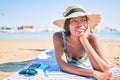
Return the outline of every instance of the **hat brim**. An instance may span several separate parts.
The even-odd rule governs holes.
[[[88,23],[90,27],[91,32],[98,24],[99,24],[100,20],[101,19],[99,14],[85,13],[78,12],[74,13],[70,15],[67,17],[65,17],[61,19],[55,20],[53,23],[57,26],[63,29],[64,29],[64,24],[66,19],[72,18],[80,16],[87,16],[88,18]]]

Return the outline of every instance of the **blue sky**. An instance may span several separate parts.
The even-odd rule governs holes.
[[[116,28],[120,28],[120,8],[120,0],[0,0],[0,26],[7,26],[13,28],[15,28],[24,25],[32,25],[36,27],[37,28],[42,27],[55,27],[55,26],[52,22],[56,19],[58,19],[62,17],[62,12],[70,5],[74,4],[78,4],[84,6],[86,12],[97,13],[101,14],[101,17],[102,19],[99,25],[98,24],[98,28],[107,27]]]

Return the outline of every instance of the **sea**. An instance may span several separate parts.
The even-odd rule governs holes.
[[[52,39],[54,32],[42,31],[44,32],[0,32],[0,40],[52,40],[53,38]],[[101,40],[120,40],[120,32],[95,32],[92,34],[94,34]]]

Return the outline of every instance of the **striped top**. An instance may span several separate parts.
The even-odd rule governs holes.
[[[82,55],[84,56],[80,59],[78,60],[73,59],[68,56],[68,53],[66,49],[66,46],[67,44],[66,44],[66,36],[65,33],[62,31],[62,35],[63,35],[63,47],[64,47],[64,51],[68,64],[74,65],[79,67],[88,67],[89,66],[90,67],[90,64],[89,63],[91,62],[88,60],[88,56],[85,54],[85,51],[84,48],[82,49]],[[89,62],[88,61],[89,61]],[[86,63],[87,62],[87,63]]]

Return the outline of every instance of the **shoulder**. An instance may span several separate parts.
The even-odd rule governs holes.
[[[58,37],[62,36],[62,32],[55,32],[53,35],[53,37],[57,37],[58,35]]]
[[[96,38],[98,37],[94,34],[92,34],[93,39],[94,38]]]
[[[62,35],[63,37],[62,32],[55,32],[53,35],[53,41],[61,42],[62,40]]]
[[[53,39],[56,38],[62,38],[62,32],[55,32],[53,35]]]
[[[89,37],[89,41],[95,42],[93,41],[98,41],[98,37],[94,34],[91,34]]]
[[[63,37],[62,32],[55,32],[53,35],[53,42],[55,50],[56,51],[59,53],[62,51],[63,47],[63,39],[62,35]]]

